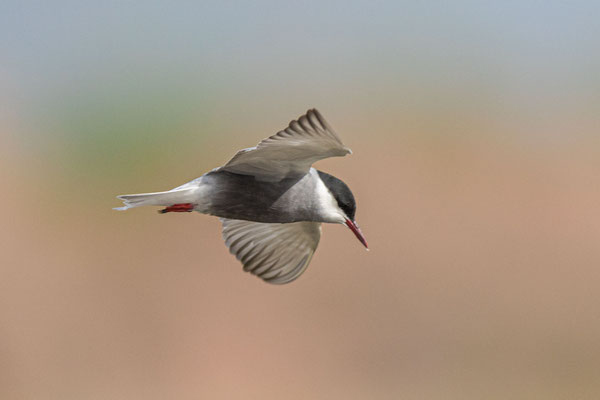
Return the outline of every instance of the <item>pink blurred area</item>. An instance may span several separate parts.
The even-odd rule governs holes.
[[[95,182],[66,176],[59,157],[25,152],[13,135],[3,135],[0,177],[3,183],[2,268],[0,315],[0,394],[5,399],[322,398],[456,398],[593,398],[600,394],[597,373],[600,369],[599,252],[600,219],[596,211],[600,200],[598,153],[584,138],[568,145],[531,147],[524,143],[499,141],[492,135],[456,138],[441,143],[385,131],[392,120],[373,121],[356,109],[349,120],[337,112],[328,118],[355,153],[350,158],[325,160],[318,166],[346,180],[359,200],[357,218],[372,248],[368,254],[344,226],[324,226],[321,244],[307,272],[292,285],[271,286],[244,272],[222,243],[218,219],[196,214],[159,215],[151,208],[116,213],[114,196],[131,184],[131,191],[168,189],[149,185],[147,175],[137,187],[132,176],[128,182]],[[181,183],[181,165],[160,174],[174,186]],[[230,151],[250,144],[239,138]],[[180,163],[193,166],[195,158],[187,155]]]

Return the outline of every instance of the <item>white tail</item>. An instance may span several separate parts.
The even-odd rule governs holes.
[[[189,203],[193,203],[197,200],[195,194],[197,187],[193,188],[177,188],[170,191],[162,192],[125,195],[120,195],[116,197],[124,202],[124,206],[115,208],[113,209],[121,211],[136,207],[149,205],[156,206],[170,206],[176,204]]]

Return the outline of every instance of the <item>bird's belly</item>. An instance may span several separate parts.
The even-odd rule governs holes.
[[[207,192],[206,206],[203,212],[223,218],[248,220],[252,221],[270,223],[285,223],[303,221],[314,221],[313,202],[311,197],[307,195],[311,193],[309,185],[304,178],[296,179],[285,179],[277,183],[257,181],[253,176],[241,175],[223,171],[214,171],[203,177],[204,183],[210,188]]]

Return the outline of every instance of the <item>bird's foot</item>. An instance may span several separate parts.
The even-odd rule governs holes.
[[[182,204],[175,204],[171,206],[164,208],[166,209],[159,210],[159,213],[178,212],[189,212],[193,211],[194,207],[194,204],[190,203],[184,203]]]

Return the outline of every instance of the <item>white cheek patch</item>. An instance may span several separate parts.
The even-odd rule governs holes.
[[[345,213],[341,210],[332,194],[322,181],[315,170],[311,168],[311,173],[315,174],[316,184],[316,192],[321,214],[323,215],[325,222],[338,223],[345,223],[346,218]]]

